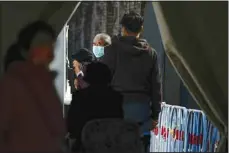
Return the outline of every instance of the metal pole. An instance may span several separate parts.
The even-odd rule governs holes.
[[[83,0],[79,0],[79,1],[76,5],[74,9],[66,22],[65,27],[66,25],[70,20],[75,13],[78,8],[80,5],[82,1]]]

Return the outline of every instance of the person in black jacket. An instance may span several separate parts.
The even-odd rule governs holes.
[[[121,21],[121,36],[116,36],[112,38],[112,45],[105,47],[104,54],[100,61],[108,66],[112,72],[113,76],[112,87],[117,91],[121,92],[124,97],[123,110],[124,108],[124,118],[137,122],[140,126],[144,141],[145,145],[148,147],[150,140],[150,132],[157,124],[159,113],[161,109],[160,102],[161,104],[161,82],[159,72],[159,68],[157,58],[157,54],[155,50],[148,44],[146,40],[140,38],[141,31],[143,30],[143,25],[144,19],[138,14],[134,12],[131,12],[124,15]]]
[[[95,60],[97,60],[96,59],[93,53],[89,51],[89,50],[85,48],[81,48],[78,52],[72,55],[73,62],[72,65],[73,68],[68,67],[68,77],[69,83],[71,87],[71,90],[72,94],[77,90],[82,89],[80,88],[85,88],[87,86],[85,82],[82,79],[84,75],[86,67],[89,64]]]
[[[76,92],[82,89],[87,87],[88,86],[87,82],[84,81],[83,78],[85,74],[85,70],[88,64],[89,64],[95,60],[96,59],[93,54],[93,53],[89,51],[89,50],[85,48],[81,48],[77,53],[73,54],[72,55],[73,62],[71,67],[67,65],[67,69],[68,69],[67,73],[68,79],[68,83],[70,84],[72,97],[71,103],[73,102],[75,98]],[[69,106],[70,105],[65,105],[65,111],[68,112]]]
[[[75,139],[76,141],[73,148],[73,151],[79,151],[81,147],[81,132],[85,124],[89,121],[94,119],[109,118],[123,118],[122,101],[122,95],[114,90],[110,87],[111,75],[109,68],[105,65],[97,62],[93,62],[87,66],[86,72],[84,78],[85,81],[89,83],[88,87],[80,90],[76,93],[68,111],[67,122],[68,131],[71,139]]]

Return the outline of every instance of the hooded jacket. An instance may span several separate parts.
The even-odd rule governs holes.
[[[99,60],[108,66],[113,74],[113,78],[112,85],[114,89],[122,93],[124,97],[124,101],[151,101],[151,110],[152,112],[151,117],[157,119],[160,111],[161,93],[161,83],[158,64],[156,51],[148,44],[146,40],[142,39],[137,39],[131,36],[121,37],[115,36],[112,40],[112,45],[105,47],[104,56]]]

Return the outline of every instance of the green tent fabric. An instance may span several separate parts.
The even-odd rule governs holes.
[[[195,100],[208,117],[221,132],[221,137],[220,144],[217,151],[225,151],[228,127],[228,62],[228,2],[201,2],[195,1],[189,2],[179,2],[152,2],[156,16],[166,54],[173,65],[176,71],[188,89]]]
[[[0,2],[0,19],[1,23],[0,28],[0,40],[1,38],[0,45],[0,58],[2,62],[4,57],[7,49],[16,39],[16,36],[20,29],[24,26],[30,22],[32,22],[38,20],[44,20],[51,24],[55,30],[58,36],[64,26],[78,7],[80,3],[79,1],[65,2],[32,2],[34,3],[28,2],[8,2],[8,1],[4,3]],[[3,74],[3,64],[4,63],[0,62],[0,76],[4,75]],[[9,10],[14,10],[14,14],[12,16],[12,11]]]

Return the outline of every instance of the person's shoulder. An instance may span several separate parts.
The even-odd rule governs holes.
[[[148,45],[147,51],[148,49],[149,54],[151,57],[153,59],[157,57],[157,52],[152,46]]]
[[[142,49],[149,53],[150,56],[156,56],[157,53],[155,49],[150,45],[146,39],[140,38],[141,39],[137,39],[137,43],[140,47],[141,46]]]
[[[104,55],[98,59],[99,62],[110,61],[113,59],[116,53],[116,48],[115,50],[116,46],[115,48],[114,44],[110,44],[109,46],[104,47]]]
[[[114,44],[110,44],[110,45],[104,47],[104,52],[107,53],[105,52],[110,52],[112,50],[114,50],[112,49],[116,46]]]
[[[114,36],[113,35],[111,39],[113,44],[114,41],[115,42],[119,41],[119,37],[121,36],[115,35]]]
[[[4,75],[0,80],[0,92],[3,96],[4,94],[8,95],[12,95],[10,94],[14,92],[11,91],[21,91],[22,89],[22,83],[21,85],[20,80],[15,78],[8,74],[4,74]]]
[[[17,84],[21,81],[15,77],[17,76],[14,77],[10,74],[9,73],[5,73],[1,78],[0,80],[0,84],[4,86],[6,85],[9,86],[12,84],[17,83]]]
[[[151,47],[150,48],[152,56],[157,56],[157,53],[155,49]]]
[[[118,41],[119,43],[119,36],[115,35],[113,36],[112,36],[111,40],[111,44],[105,47],[105,51],[108,50],[112,50],[115,46],[116,48]]]

